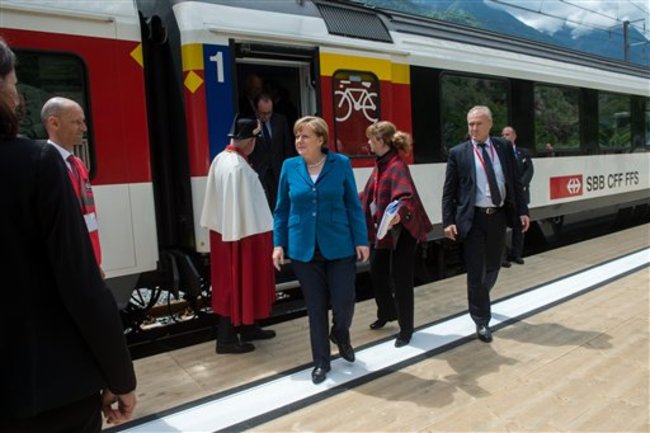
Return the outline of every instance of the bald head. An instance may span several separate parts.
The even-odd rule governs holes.
[[[503,128],[502,133],[502,137],[514,144],[516,140],[517,136],[516,132],[513,127],[507,126]]]
[[[74,150],[74,146],[82,144],[84,134],[87,130],[85,122],[85,115],[80,105],[73,100],[61,97],[55,97],[48,100],[44,105],[41,111],[41,119],[51,141],[71,152]]]

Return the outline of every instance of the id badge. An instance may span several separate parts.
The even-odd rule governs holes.
[[[377,209],[376,203],[374,201],[370,203],[369,207],[371,215],[374,215],[376,213]]]
[[[94,212],[90,212],[92,213],[86,214],[84,215],[85,223],[86,223],[88,232],[90,233],[98,230],[98,225],[96,215]]]

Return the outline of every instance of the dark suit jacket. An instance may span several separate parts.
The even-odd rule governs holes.
[[[474,215],[476,192],[476,178],[474,153],[471,141],[467,141],[454,147],[450,150],[447,165],[442,201],[443,228],[453,224],[457,226],[460,239],[464,239],[471,228]],[[506,195],[504,205],[506,209],[508,225],[512,226],[520,215],[528,215],[528,211],[520,178],[516,174],[516,163],[512,149],[508,147],[507,141],[496,137],[489,137],[494,145],[504,173],[506,184]]]
[[[277,185],[284,160],[297,154],[295,150],[293,134],[289,127],[285,116],[274,112],[270,118],[272,139],[270,143],[266,143],[263,134],[257,139],[255,149],[249,157],[249,161],[258,174],[263,176],[266,170],[270,169],[277,187]]]
[[[516,160],[517,172],[522,184],[525,194],[526,204],[530,203],[530,195],[529,186],[534,173],[534,166],[528,149],[516,146]]]
[[[2,294],[3,311],[0,320],[0,418],[25,418],[72,403],[90,396],[106,386],[116,393],[126,393],[135,389],[135,377],[116,304],[112,294],[101,279],[85,224],[61,157],[53,146],[24,139],[0,141],[0,182],[2,189],[0,196],[0,238],[2,242],[0,273],[3,277]]]

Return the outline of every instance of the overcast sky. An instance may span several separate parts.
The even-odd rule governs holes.
[[[646,39],[649,39],[650,27],[649,0],[483,0],[487,5],[506,10],[521,21],[538,30],[551,35],[562,28],[563,23],[573,29],[573,35],[578,36],[592,31],[595,27],[604,29],[608,27],[622,32],[622,21],[629,20],[636,29],[645,34]],[[511,3],[514,7],[506,6]]]

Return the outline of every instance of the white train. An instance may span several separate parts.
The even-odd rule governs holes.
[[[447,149],[462,140],[466,132],[465,113],[475,104],[490,105],[495,115],[494,135],[506,124],[516,127],[520,146],[528,147],[535,156],[535,174],[531,187],[531,215],[538,228],[557,227],[562,219],[587,212],[594,216],[603,212],[647,218],[650,192],[650,69],[403,13],[364,7],[354,1],[286,0],[200,0],[83,2],[72,0],[3,0],[0,4],[0,33],[16,51],[19,61],[18,73],[27,111],[22,133],[35,138],[45,138],[38,116],[42,103],[52,95],[64,95],[80,101],[86,111],[89,127],[87,141],[79,150],[91,169],[98,210],[104,265],[109,283],[123,308],[134,290],[132,304],[146,307],[152,297],[141,293],[165,290],[195,295],[207,289],[209,243],[198,223],[210,159],[227,145],[226,135],[234,112],[245,109],[239,104],[246,78],[254,74],[266,80],[276,99],[276,108],[290,119],[318,112],[330,124],[333,150],[352,156],[359,189],[363,188],[372,164],[363,131],[374,119],[387,119],[414,136],[411,170],[434,228],[425,251],[436,257],[437,275],[444,274],[445,259],[440,206]],[[545,157],[545,143],[552,143],[556,157]]]

